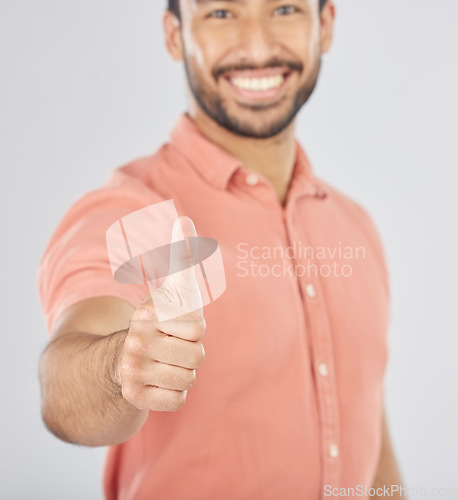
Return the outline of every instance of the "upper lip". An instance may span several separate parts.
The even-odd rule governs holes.
[[[224,76],[229,79],[236,78],[259,78],[270,77],[280,75],[284,75],[290,71],[287,67],[273,67],[270,68],[250,70],[232,71],[225,74]]]

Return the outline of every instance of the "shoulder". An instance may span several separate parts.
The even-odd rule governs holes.
[[[375,221],[373,215],[358,201],[351,196],[345,193],[328,182],[321,179],[317,179],[319,184],[320,184],[327,194],[328,203],[334,208],[344,213],[367,231],[371,233],[378,233]]]
[[[345,193],[328,182],[321,179],[316,179],[327,194],[327,202],[330,210],[335,211],[347,219],[351,221],[352,225],[356,226],[363,235],[374,251],[377,258],[385,273],[388,274],[386,260],[386,254],[385,249],[378,226],[373,215],[359,202],[352,197]]]
[[[332,184],[320,178],[321,179],[317,179],[319,185],[321,185],[323,190],[327,193],[328,202],[342,210],[349,214],[348,215],[361,220],[361,222],[366,223],[373,224],[372,216],[369,212],[361,203],[351,196],[342,191],[341,189],[336,187]]]
[[[78,198],[63,215],[53,232],[41,257],[37,272],[38,286],[49,329],[65,308],[83,299],[104,295],[113,295],[133,303],[145,294],[143,287],[138,285],[126,285],[117,283],[113,277],[107,250],[107,231],[113,224],[131,213],[164,200],[150,183],[146,181],[149,170],[154,167],[155,157],[145,157],[136,159],[118,168],[114,169],[102,185]]]
[[[157,161],[157,155],[152,155],[135,159],[113,170],[103,184],[97,188],[86,193],[74,202],[64,213],[49,239],[41,259],[41,269],[48,268],[45,264],[55,255],[61,256],[64,252],[68,255],[75,255],[75,250],[85,248],[92,250],[105,247],[106,232],[112,224],[131,213],[164,200],[164,199],[147,180],[147,176]]]

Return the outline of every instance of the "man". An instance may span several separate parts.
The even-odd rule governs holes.
[[[80,199],[65,216],[48,245],[40,267],[40,291],[51,337],[40,363],[43,418],[50,431],[65,441],[91,446],[111,445],[106,467],[105,490],[108,499],[316,499],[336,496],[341,489],[364,488],[364,498],[375,493],[368,488],[401,484],[383,410],[383,376],[386,367],[389,288],[382,246],[369,215],[357,204],[315,176],[295,133],[296,114],[312,94],[319,74],[321,57],[331,46],[335,9],[332,1],[304,0],[184,0],[170,1],[163,19],[166,46],[173,60],[183,61],[187,73],[189,108],[179,119],[167,143],[153,156],[139,159],[114,172],[104,186]],[[180,218],[184,236],[199,234],[217,239],[223,256],[227,287],[222,297],[205,307],[186,313],[186,295],[195,289],[195,276],[191,270],[178,280],[169,275],[150,298],[146,285],[123,285],[113,280],[105,244],[105,232],[115,221],[139,209],[173,198],[178,212],[191,218]],[[175,320],[158,322],[157,304],[173,308]]]

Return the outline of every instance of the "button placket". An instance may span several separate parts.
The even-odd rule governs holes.
[[[239,186],[243,188],[244,193],[257,200],[263,205],[277,210],[282,208],[278,200],[277,195],[273,187],[261,174],[245,169],[241,169],[238,175],[238,180]]]
[[[337,394],[335,380],[331,372],[333,360],[332,341],[325,311],[325,307],[321,299],[322,293],[317,282],[315,283],[316,296],[308,300],[310,320],[312,327],[312,350],[315,362],[326,364],[327,374],[316,378],[316,382],[322,423],[322,448],[324,468],[323,475],[324,484],[338,484],[340,473],[340,462],[335,451],[338,447],[339,439],[339,424]]]
[[[299,285],[303,292],[304,309],[308,317],[308,322],[310,330],[311,356],[311,361],[317,375],[315,379],[321,426],[321,431],[323,474],[323,484],[339,484],[340,477],[339,442],[339,425],[337,391],[332,369],[333,357],[331,332],[323,297],[319,277],[302,276],[298,278]],[[298,241],[303,241],[306,245],[308,239],[304,233],[302,238],[294,238]],[[311,259],[311,263],[315,264],[314,259]]]

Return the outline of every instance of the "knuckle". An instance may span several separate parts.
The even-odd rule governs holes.
[[[121,376],[123,380],[129,379],[136,375],[135,374],[137,370],[137,365],[130,356],[129,357],[123,358],[121,366]]]
[[[139,308],[145,305],[146,304],[151,304],[152,302],[152,298],[151,294],[148,294],[142,302]]]
[[[202,316],[200,320],[201,325],[202,329],[202,332],[205,333],[206,329],[206,321],[204,317]]]
[[[186,390],[191,389],[194,385],[196,381],[196,373],[194,369],[193,370],[189,370],[185,377],[184,384]]]
[[[205,332],[206,326],[206,324],[205,319],[201,318],[193,322],[192,331],[192,336],[194,340],[198,340],[202,338]]]
[[[128,353],[134,355],[143,355],[148,346],[146,339],[142,335],[130,333],[126,338],[124,344],[124,350]]]
[[[187,395],[186,391],[174,391],[171,396],[169,401],[168,404],[169,411],[176,411],[182,409],[186,401],[186,395]]]
[[[176,411],[182,408],[186,401],[186,391],[167,390],[159,395],[154,394],[150,401],[149,408],[155,411]]]
[[[144,389],[140,391],[139,391],[136,398],[134,403],[131,403],[139,409],[149,409],[151,406],[151,398],[150,391]]]
[[[203,363],[205,359],[205,352],[202,344],[198,342],[197,342],[193,351],[193,353],[191,361],[193,368],[199,368]]]
[[[133,319],[134,324],[137,320],[140,324],[145,321],[150,321],[155,319],[155,310],[154,303],[149,296],[135,311],[132,319]]]
[[[181,367],[169,367],[166,371],[162,378],[161,382],[161,386],[167,387],[171,390],[180,391],[188,390],[194,385],[196,378],[194,370]]]
[[[144,408],[141,396],[141,392],[138,387],[133,384],[123,384],[122,389],[122,395],[125,400],[134,406],[138,408]]]

